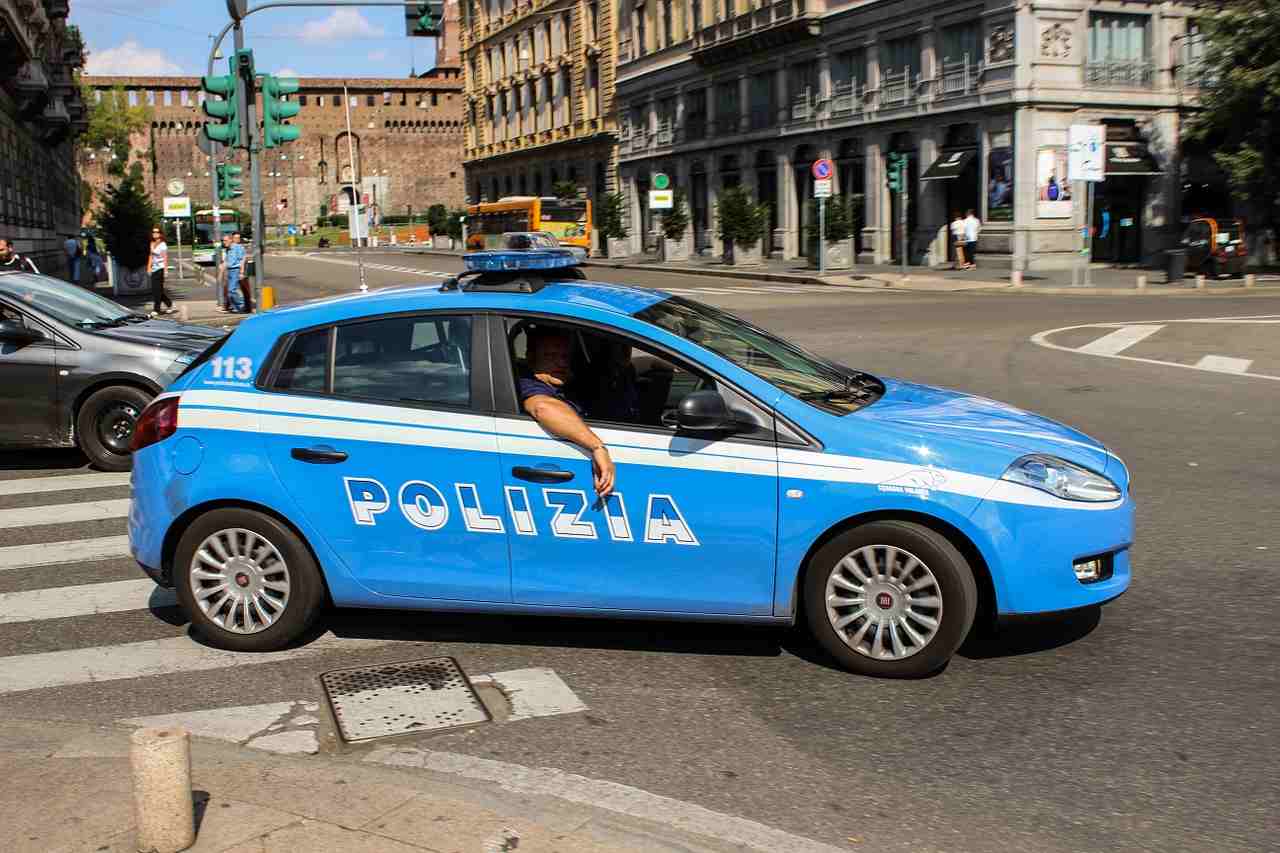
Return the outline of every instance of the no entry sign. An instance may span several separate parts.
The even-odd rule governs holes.
[[[825,180],[831,178],[833,171],[833,165],[831,160],[823,158],[814,161],[812,168],[812,174],[815,179],[820,180]]]

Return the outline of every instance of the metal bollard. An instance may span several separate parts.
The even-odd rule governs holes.
[[[131,735],[130,756],[132,775],[136,832],[136,849],[142,853],[176,853],[191,846],[195,840],[194,813],[191,785],[189,733],[180,727],[138,729]]]
[[[1245,282],[1244,286],[1247,288],[1253,288],[1257,286],[1257,281],[1256,274],[1247,274],[1245,277]]]
[[[1207,289],[1207,280],[1205,275],[1201,274],[1197,274],[1195,281],[1195,285],[1196,289]]]
[[[269,286],[262,286],[260,309],[265,311],[275,307],[275,301],[274,288]]]
[[[1136,288],[1139,290],[1143,290],[1147,289],[1148,280],[1146,275],[1139,275],[1137,278]]]
[[[1024,286],[1022,271],[1013,270],[1010,277],[1012,287],[1020,287]]]

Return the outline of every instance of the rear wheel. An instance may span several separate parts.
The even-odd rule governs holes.
[[[77,441],[81,449],[95,466],[108,471],[128,471],[132,463],[130,446],[136,421],[153,396],[135,387],[121,385],[106,387],[95,392],[84,401],[77,414],[76,423]]]
[[[300,538],[275,518],[246,508],[218,509],[199,517],[182,536],[174,556],[174,583],[178,597],[197,631],[214,646],[239,651],[270,651],[280,649],[302,636],[317,618],[324,600],[323,582],[316,562]]]
[[[827,543],[812,558],[806,572],[804,599],[808,624],[816,640],[847,669],[862,674],[883,677],[922,677],[933,673],[945,665],[968,634],[976,613],[977,591],[973,573],[963,556],[945,537],[919,524],[901,521],[878,521],[847,531]]]

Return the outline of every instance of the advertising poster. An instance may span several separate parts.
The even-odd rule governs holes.
[[[1064,147],[1041,147],[1037,152],[1037,216],[1041,218],[1070,218],[1073,212],[1071,183],[1068,178],[1068,150]]]
[[[987,222],[1009,222],[1013,220],[1014,176],[1013,150],[1011,146],[994,147],[989,151],[987,201]]]

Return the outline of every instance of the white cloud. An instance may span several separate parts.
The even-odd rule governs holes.
[[[327,18],[308,22],[301,27],[300,36],[307,41],[329,41],[360,37],[360,38],[379,37],[384,36],[384,30],[370,23],[361,12],[350,8],[340,8],[333,11]]]
[[[388,58],[389,52],[384,49],[381,49],[370,52],[368,55],[368,60],[377,62],[384,61]]]
[[[116,47],[99,50],[90,50],[85,69],[87,75],[160,76],[179,75],[183,73],[183,69],[167,57],[162,50],[143,48],[136,40],[130,39]]]
[[[300,76],[297,71],[290,67],[286,67],[274,72],[273,76],[280,77],[298,77]]]

